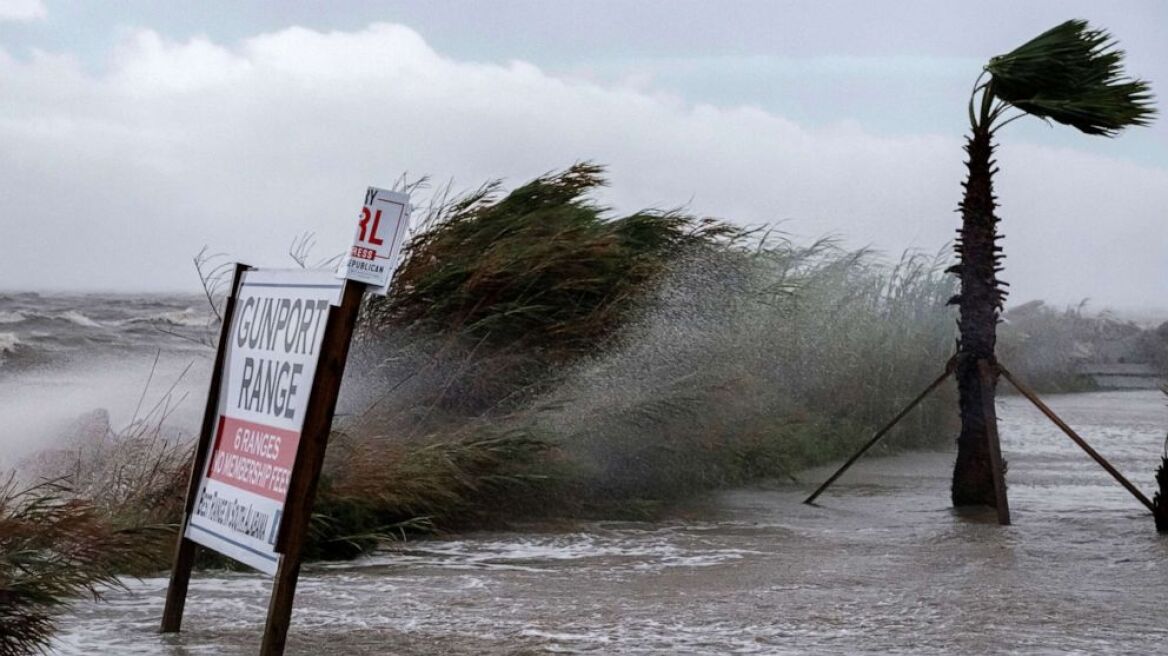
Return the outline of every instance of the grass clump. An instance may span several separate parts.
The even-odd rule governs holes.
[[[779,238],[757,239],[748,231],[726,229],[652,255],[654,273],[619,293],[620,320],[604,331],[577,332],[572,346],[554,347],[555,331],[530,335],[532,316],[501,313],[498,322],[516,321],[513,331],[480,332],[454,320],[424,331],[425,314],[391,314],[394,295],[374,308],[375,330],[365,333],[359,348],[381,352],[374,370],[354,374],[376,379],[353,387],[389,391],[342,420],[350,450],[331,450],[327,491],[322,491],[321,513],[329,519],[330,550],[341,556],[372,543],[353,540],[340,549],[346,526],[401,528],[415,517],[414,529],[451,530],[531,517],[640,516],[697,492],[767,477],[792,477],[801,468],[845,455],[940,373],[952,353],[955,330],[945,303],[954,291],[940,259],[912,253],[891,264],[872,253],[847,251],[828,240],[805,246]],[[953,430],[952,405],[935,398],[906,420],[890,442],[895,447],[944,444]],[[434,249],[441,238],[421,234],[409,248],[423,248],[429,271],[474,270],[482,246]],[[526,266],[490,269],[499,287],[533,289]],[[570,310],[584,316],[607,315],[614,301],[598,293],[587,306],[574,299]],[[497,436],[522,437],[515,457],[494,458]],[[546,240],[537,229],[510,231],[512,250],[531,240]],[[546,348],[557,353],[534,366],[514,367],[512,358],[540,358]],[[520,224],[539,221],[540,212],[507,219]],[[577,260],[588,260],[591,251],[563,249]],[[562,202],[578,203],[578,186]],[[687,225],[716,225],[690,218]]]
[[[498,183],[489,184],[472,193],[434,207],[407,248],[389,296],[369,303],[363,322],[373,333],[409,326],[477,341],[536,349],[555,359],[585,352],[620,328],[644,287],[661,274],[674,257],[696,247],[717,245],[740,234],[739,229],[711,220],[698,220],[678,212],[643,211],[620,218],[608,218],[604,209],[588,198],[588,194],[605,184],[602,166],[581,162],[560,173],[546,175],[501,196]]]
[[[939,374],[952,352],[955,330],[946,302],[954,290],[939,259],[911,253],[891,264],[872,253],[847,251],[828,239],[805,246],[680,213],[643,212],[612,219],[588,197],[603,181],[600,168],[583,163],[501,195],[496,184],[452,201],[439,200],[409,244],[389,297],[372,300],[365,309],[356,362],[375,364],[349,372],[353,389],[378,391],[371,397],[346,399],[347,413],[338,423],[346,447],[330,450],[318,524],[323,555],[349,555],[376,542],[371,536],[405,529],[454,530],[521,518],[642,514],[700,491],[775,476],[790,477],[801,468],[843,455]],[[943,444],[952,432],[953,412],[936,400],[912,415],[890,443],[901,446]]]
[[[466,526],[483,527],[499,521],[504,515],[517,518],[531,512],[535,506],[548,504],[547,494],[558,479],[550,465],[556,460],[555,444],[521,426],[505,428],[495,424],[478,423],[461,429],[460,434],[439,437],[426,443],[411,446],[385,436],[336,435],[313,518],[313,539],[308,556],[319,558],[340,558],[353,556],[395,536]]]
[[[57,483],[43,483],[20,489],[11,477],[0,489],[0,656],[27,654],[46,649],[53,634],[56,614],[76,596],[86,594],[98,597],[102,588],[120,585],[118,575],[158,567],[157,556],[171,537],[167,531],[148,526],[125,526],[113,521],[90,502],[76,498],[72,491]]]

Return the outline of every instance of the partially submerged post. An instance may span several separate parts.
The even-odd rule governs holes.
[[[243,273],[251,268],[246,265],[237,263],[223,310],[222,323],[207,399],[203,422],[194,452],[182,522],[179,529],[175,554],[161,624],[161,632],[166,633],[180,631],[190,578],[198,548],[197,543],[187,537],[188,523],[192,515],[210,450],[210,444],[217,419],[223,369],[227,350],[228,338],[234,315],[235,301]]]
[[[270,599],[267,623],[260,652],[261,656],[277,656],[284,651],[304,547],[308,537],[309,524],[350,344],[366,285],[347,280],[341,296],[340,306],[330,309],[330,315],[321,347],[322,355],[318,368],[317,381],[305,420],[305,433],[317,436],[302,445],[297,455],[294,475],[289,483],[286,509],[275,547],[281,554]]]
[[[1153,511],[1157,530],[1162,533],[1168,533],[1168,436],[1166,436],[1164,447],[1161,458],[1161,463],[1156,472],[1156,478],[1158,489],[1154,496],[1153,503]],[[1168,384],[1160,388],[1168,397]]]
[[[1156,478],[1158,489],[1154,496],[1153,503],[1153,512],[1157,530],[1162,533],[1168,533],[1168,438],[1166,438],[1165,447],[1160,464],[1156,472]]]

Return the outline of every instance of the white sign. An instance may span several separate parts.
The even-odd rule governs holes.
[[[408,231],[410,216],[409,195],[369,186],[358,221],[354,240],[349,252],[341,263],[337,276],[373,285],[375,293],[385,295],[388,291],[392,272],[396,268],[403,240]]]
[[[328,271],[290,270],[245,271],[236,300],[221,380],[218,419],[185,537],[273,576],[279,559],[274,547],[315,374],[330,305],[337,305],[343,283]]]

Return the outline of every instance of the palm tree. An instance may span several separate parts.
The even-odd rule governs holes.
[[[1155,113],[1148,83],[1125,77],[1122,68],[1123,53],[1106,31],[1091,29],[1084,20],[1070,20],[1053,28],[1007,54],[991,58],[976,82],[969,102],[970,134],[964,147],[968,155],[964,197],[959,207],[963,221],[955,248],[960,261],[949,270],[960,278],[960,293],[949,302],[960,307],[957,373],[961,427],[952,487],[953,505],[997,505],[989,453],[989,429],[997,420],[985,407],[992,408],[997,373],[983,381],[979,373],[978,361],[994,362],[996,325],[1007,293],[996,276],[1002,268],[1002,249],[998,244],[996,202],[993,188],[995,136],[998,130],[1014,120],[1028,115],[1071,126],[1087,134],[1113,137],[1128,126],[1148,125]]]

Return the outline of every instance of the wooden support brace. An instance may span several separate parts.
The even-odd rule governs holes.
[[[1146,496],[1061,419],[1031,390],[1026,386],[1018,381],[1007,369],[999,364],[998,367],[1001,373],[1011,384],[1015,388],[1082,449],[1150,511],[1155,513],[1155,507],[1151,500]]]
[[[365,285],[351,280],[345,282],[340,306],[331,309],[322,342],[320,359],[302,430],[302,439],[288,489],[285,511],[276,542],[276,549],[281,555],[270,600],[267,620],[260,652],[261,656],[281,656],[284,652],[303,551],[308,535],[309,524],[353,331],[357,320]]]
[[[816,499],[820,495],[852,466],[865,453],[878,442],[914,408],[954,373],[955,360],[951,359],[947,364],[944,372],[937,378],[884,426],[879,430],[848,460],[812,494],[803,503],[812,505]]]

